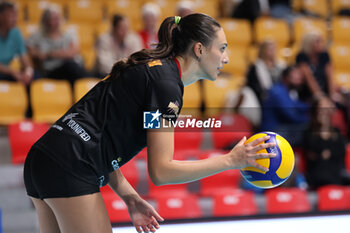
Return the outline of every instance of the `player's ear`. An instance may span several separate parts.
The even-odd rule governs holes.
[[[193,50],[195,57],[198,59],[196,60],[200,60],[200,59],[203,54],[204,47],[202,43],[198,42],[197,42],[196,43],[195,42],[193,46]]]

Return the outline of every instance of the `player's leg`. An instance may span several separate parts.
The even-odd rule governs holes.
[[[111,225],[104,202],[101,193],[97,193],[80,196],[67,198],[49,198],[44,200],[50,207],[53,211],[55,215],[62,233],[111,233],[112,231]]]
[[[56,218],[54,214],[48,205],[42,200],[35,198],[31,197],[31,199],[35,207],[38,216],[40,232],[45,233],[60,233],[59,225],[58,224]]]

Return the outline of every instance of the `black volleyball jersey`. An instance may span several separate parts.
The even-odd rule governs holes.
[[[67,113],[63,116],[49,129],[47,133],[36,142],[35,147],[43,151],[71,173],[91,183],[98,182],[100,186],[107,184],[109,173],[117,169],[130,160],[146,146],[146,129],[144,129],[144,112],[159,110],[163,117],[174,116],[168,120],[176,120],[174,113],[179,113],[182,106],[183,86],[180,68],[177,61],[170,59],[152,61],[147,64],[132,66],[123,71],[118,78],[111,80],[107,79],[100,82],[79,101],[69,109]]]

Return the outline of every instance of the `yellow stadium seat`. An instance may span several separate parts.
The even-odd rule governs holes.
[[[350,18],[348,17],[334,17],[331,22],[332,32],[332,37],[333,43],[342,44],[348,44],[350,40]]]
[[[39,25],[38,24],[24,23],[19,23],[17,26],[21,32],[23,37],[26,38],[27,38],[39,29]]]
[[[64,30],[69,32],[73,34],[77,39],[79,43],[79,46],[82,51],[86,50],[90,50],[94,48],[94,46],[96,39],[96,34],[95,29],[88,24],[84,23],[79,23],[81,24],[65,24],[63,28]]]
[[[203,13],[215,18],[217,18],[219,15],[219,2],[214,0],[193,0],[195,9],[194,8],[195,12]]]
[[[103,19],[103,5],[100,1],[88,0],[77,0],[73,1],[69,1],[67,4],[68,20],[70,23],[74,23],[81,24],[79,23],[95,24],[101,22]]]
[[[302,10],[306,11],[312,14],[314,14],[318,16],[324,17],[324,18],[328,17],[329,13],[328,8],[329,10],[328,1],[329,0],[303,0],[302,3]]]
[[[288,45],[290,41],[290,38],[289,27],[286,21],[279,19],[270,18],[266,17],[261,17],[256,20],[254,24],[254,29],[255,41],[256,43],[260,43],[265,40],[268,39],[274,40],[279,46],[284,47]]]
[[[31,85],[31,93],[30,93],[33,112],[33,117],[34,121],[52,123],[58,119],[71,107],[72,103],[72,92],[71,87],[69,82],[65,80],[59,80],[47,79],[43,78],[38,80],[33,81]]]
[[[227,47],[227,53],[229,58],[229,62],[228,64],[224,64],[223,68],[223,72],[232,74],[238,76],[244,76],[247,68],[247,51],[245,48],[237,47]]]
[[[348,45],[342,45],[332,44],[332,45],[329,50],[332,63],[334,67],[335,71],[339,72],[342,71],[350,72],[350,67],[349,63],[350,59],[350,46]]]
[[[244,77],[236,77],[228,75],[220,75],[216,81],[204,80],[204,93],[206,108],[206,112],[207,116],[211,116],[216,115],[221,112],[226,105],[227,97],[229,93],[236,90],[242,86],[244,82]]]
[[[200,110],[202,98],[201,87],[199,82],[192,83],[194,84],[189,85],[184,88],[183,105],[181,112],[182,115],[191,114],[189,115],[198,116],[200,115]]]
[[[293,26],[294,36],[294,42],[295,42],[299,43],[303,38],[303,36],[307,33],[311,32],[315,32],[319,33],[324,40],[325,41],[327,41],[328,37],[327,32],[327,26],[325,21],[321,19],[318,19],[306,17],[302,17],[296,19]]]
[[[332,0],[330,1],[332,12],[334,15],[338,15],[340,10],[345,9],[350,9],[350,0]]]
[[[111,23],[112,16],[115,14],[120,14],[125,16],[129,19],[131,24],[130,24],[133,30],[139,30],[141,27],[141,1],[137,0],[105,0],[105,4],[107,16],[107,21]]]
[[[161,20],[165,19],[166,17],[175,16],[176,12],[177,0],[143,0],[143,4],[147,3],[148,2],[153,2],[157,4],[160,7],[161,11]]]
[[[86,50],[82,50],[80,53],[83,59],[84,66],[87,71],[91,71],[93,70],[95,66],[96,56],[96,51],[93,49],[84,49]]]
[[[277,48],[277,59],[281,61],[289,63],[290,57],[291,56],[290,52],[290,48]],[[248,59],[249,63],[255,63],[255,62],[258,57],[258,46],[254,45],[248,48]]]
[[[251,44],[252,40],[252,35],[251,28],[250,24],[248,20],[242,20],[229,18],[219,19],[220,26],[221,25],[225,32],[227,41],[228,41],[228,46],[238,47],[241,46],[246,48],[247,47]]]
[[[58,2],[54,2],[46,0],[38,0],[36,1],[28,1],[27,6],[28,17],[28,21],[32,23],[39,23],[41,19],[43,11],[49,6],[54,3],[60,10],[63,18],[63,5]]]
[[[25,118],[25,114],[28,104],[27,95],[25,87],[23,84],[16,82],[0,81],[0,125],[8,125],[22,120]]]
[[[350,92],[350,72],[341,72],[343,71],[337,72],[338,71],[334,72],[334,76],[335,84],[336,86],[341,88],[344,92]]]
[[[79,100],[91,89],[101,80],[97,78],[81,78],[83,79],[78,79],[74,84],[74,99],[76,103]]]
[[[298,12],[300,12],[302,7],[302,0],[292,0],[292,7],[293,11]]]
[[[26,19],[27,17],[26,10],[25,10],[27,6],[25,1],[23,0],[19,1],[17,0],[13,2],[15,3],[17,10],[17,14],[18,18],[17,19],[17,23],[23,23]]]

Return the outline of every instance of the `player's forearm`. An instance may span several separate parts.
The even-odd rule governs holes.
[[[125,178],[119,169],[110,174],[110,178],[109,185],[114,191],[127,205],[131,204],[136,200],[140,199],[140,197],[133,187],[130,184]]]
[[[166,162],[163,164],[158,164],[157,167],[153,167],[149,162],[149,173],[153,183],[156,185],[175,184],[191,182],[221,172],[230,168],[230,163],[227,156],[223,155],[206,159],[194,161],[180,161],[174,160]]]

